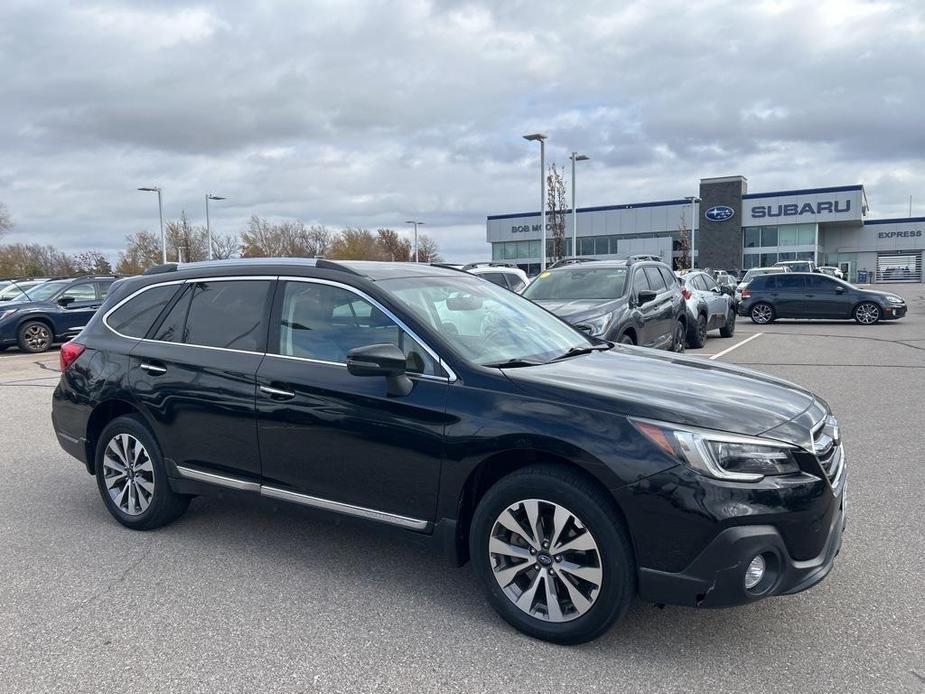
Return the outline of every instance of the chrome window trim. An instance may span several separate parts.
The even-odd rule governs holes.
[[[447,374],[447,377],[425,374],[408,374],[409,377],[453,383],[457,380],[457,375],[434,350],[390,310],[361,290],[346,284],[320,278],[281,275],[235,276],[204,277],[165,281],[152,284],[140,288],[118,302],[103,315],[102,323],[112,333],[125,339],[154,344],[164,344],[244,354],[249,354],[335,366],[346,368],[346,362],[336,362],[279,354],[268,350],[263,352],[159,340],[129,336],[115,330],[108,322],[109,317],[126,303],[143,293],[157,287],[208,281],[260,280],[271,281],[289,281],[322,284],[344,289],[367,301],[384,313],[403,330],[407,333],[434,359]]]
[[[243,491],[254,492],[267,497],[352,516],[380,522],[416,531],[426,531],[430,525],[428,521],[383,511],[299,493],[229,476],[216,474],[182,466],[175,466],[181,477],[192,480]]]
[[[447,374],[447,377],[423,374],[407,374],[412,377],[416,376],[429,378],[451,383],[457,380],[456,374],[434,350],[389,309],[363,291],[349,285],[327,279],[280,275],[277,280],[321,284],[331,286],[349,291],[373,305],[381,311],[416,341]],[[300,359],[306,361],[343,366],[347,363],[325,361],[279,354],[268,350],[266,355],[292,359]]]

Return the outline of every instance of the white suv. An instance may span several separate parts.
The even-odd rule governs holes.
[[[461,269],[517,293],[521,293],[529,281],[525,272],[512,264],[482,262],[464,265]]]

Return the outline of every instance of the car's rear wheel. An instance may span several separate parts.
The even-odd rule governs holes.
[[[876,303],[870,302],[864,302],[855,307],[853,314],[857,323],[864,325],[872,325],[878,322],[881,317],[881,309]]]
[[[697,320],[695,329],[688,339],[688,346],[695,349],[703,347],[707,338],[707,323],[706,316],[699,314]]]
[[[680,353],[684,352],[686,339],[686,328],[684,322],[681,320],[677,320],[675,324],[672,336],[672,343],[670,348],[672,352]]]
[[[730,307],[727,314],[725,325],[720,330],[721,337],[726,338],[730,338],[734,336],[735,331],[737,314],[734,307]]]
[[[107,508],[118,521],[127,527],[138,530],[148,530],[168,524],[183,514],[189,503],[189,498],[175,493],[170,487],[160,451],[156,441],[142,421],[132,416],[123,416],[115,419],[106,426],[98,439],[95,462],[96,476],[100,493]]]
[[[635,345],[635,341],[633,339],[631,335],[625,334],[620,337],[619,342],[621,344],[631,345]]]
[[[752,307],[749,314],[752,321],[757,324],[767,324],[772,322],[775,317],[775,313],[773,307],[769,304],[763,302],[759,302]]]
[[[548,466],[532,466],[505,477],[486,492],[475,511],[470,532],[471,555],[492,607],[512,626],[533,637],[560,643],[582,643],[600,635],[625,613],[635,593],[635,565],[628,537],[606,495],[589,481],[565,469]]]
[[[22,351],[30,353],[37,353],[46,351],[51,347],[53,340],[52,332],[48,325],[42,321],[27,321],[19,328],[18,335],[18,346]]]

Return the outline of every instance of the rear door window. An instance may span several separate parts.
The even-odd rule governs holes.
[[[110,314],[106,320],[107,325],[116,332],[129,337],[138,338],[144,337],[153,323],[166,307],[178,289],[178,285],[164,285],[151,288],[139,294],[125,303]]]
[[[659,293],[664,292],[667,288],[667,286],[657,267],[653,266],[646,266],[644,270],[650,288]]]

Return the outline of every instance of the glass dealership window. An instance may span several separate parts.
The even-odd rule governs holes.
[[[606,254],[610,253],[609,246],[609,237],[604,236],[602,237],[595,237],[595,254],[600,255]]]
[[[761,232],[761,247],[776,247],[778,244],[778,227],[774,226],[768,226],[766,227],[762,227]]]
[[[759,254],[752,253],[748,253],[743,256],[743,265],[746,270],[751,268],[760,266],[760,258]]]
[[[504,248],[504,243],[492,243],[492,260],[503,260]]]
[[[761,227],[751,227],[745,229],[745,247],[748,248],[756,247],[760,246],[760,237]]]
[[[524,258],[529,256],[529,241],[517,241],[515,249],[515,258]]]
[[[797,245],[814,245],[816,241],[815,224],[801,224],[797,225],[798,238]]]
[[[778,242],[779,246],[791,246],[798,245],[798,234],[797,225],[787,225],[779,228],[778,237]]]
[[[778,262],[778,253],[763,253],[760,255],[761,261],[760,266],[771,266]]]

